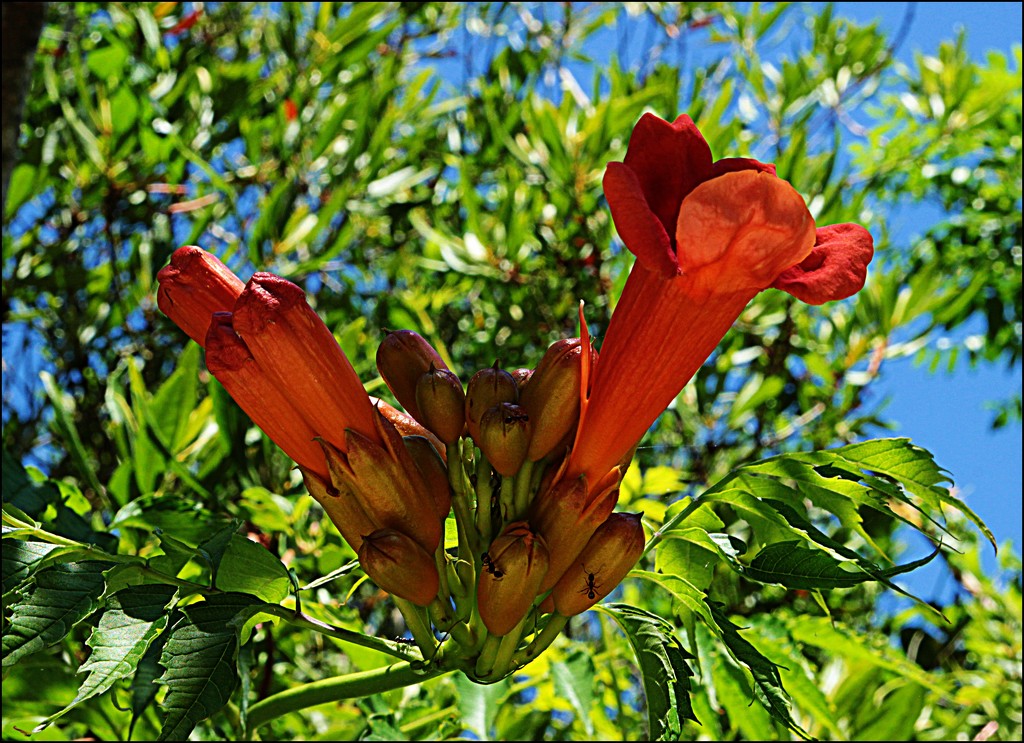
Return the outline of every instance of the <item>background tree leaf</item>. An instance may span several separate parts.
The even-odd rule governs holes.
[[[213,595],[202,602],[181,608],[181,616],[170,629],[159,661],[165,670],[158,682],[169,688],[162,705],[164,712],[160,740],[179,740],[187,738],[197,723],[218,711],[227,703],[238,682],[236,663],[239,644],[240,619],[258,608],[261,602],[243,594],[226,593]]]
[[[3,636],[3,667],[15,664],[23,656],[36,652],[63,639],[75,625],[84,619],[98,607],[104,586],[103,573],[110,565],[96,560],[63,564],[38,572],[20,594],[17,602],[10,608],[12,613]]]
[[[673,740],[680,736],[685,719],[696,721],[689,698],[691,672],[686,662],[688,656],[675,636],[671,626],[662,619],[642,609],[622,604],[604,604],[597,607],[602,612],[611,616],[625,633],[632,648],[641,672],[648,709],[649,731],[652,740]]]

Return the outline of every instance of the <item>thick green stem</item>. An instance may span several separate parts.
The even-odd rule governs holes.
[[[501,643],[501,638],[488,634],[480,650],[475,669],[476,678],[485,678],[490,675],[493,669],[495,660]]]
[[[390,641],[366,635],[330,625],[286,607],[278,605],[266,605],[261,608],[261,612],[282,618],[298,626],[318,632],[342,641],[358,645],[403,659],[408,658],[411,650]]]
[[[432,630],[427,608],[417,606],[411,602],[392,594],[392,599],[401,612],[412,635],[414,640],[419,647],[424,658],[431,658],[436,651],[437,641]]]
[[[491,484],[491,465],[481,453],[476,465],[476,520],[477,530],[480,535],[480,548],[491,542],[493,534],[492,513],[491,503],[493,494]]]
[[[377,669],[309,683],[273,695],[253,705],[249,710],[247,725],[249,733],[280,716],[317,705],[366,696],[420,683],[451,671],[435,668],[424,670],[405,661]]]
[[[501,526],[502,530],[510,523],[515,520],[515,504],[514,481],[514,477],[503,477],[501,482],[499,500],[500,505],[499,510],[501,518]]]
[[[465,472],[465,462],[463,454],[463,446],[464,442],[460,440],[454,443],[450,448],[448,463],[449,482],[452,489],[454,510],[457,524],[459,544],[459,557],[463,559],[469,559],[479,544],[479,539],[472,516],[473,512],[469,496],[470,484]]]
[[[518,519],[525,518],[531,501],[532,489],[532,478],[534,467],[534,463],[528,460],[522,466],[520,470],[515,477],[515,484],[514,507],[513,518]]]
[[[552,614],[547,624],[539,634],[535,636],[528,646],[515,654],[509,668],[519,668],[526,665],[540,655],[557,637],[570,618],[559,614]]]
[[[524,628],[532,611],[528,613],[510,632],[502,638],[488,680],[496,681],[506,676],[510,669],[510,665]]]
[[[448,559],[445,549],[443,538],[435,551],[435,562],[439,577],[439,591],[438,598],[446,603],[450,600],[451,594],[448,579],[447,567]]]

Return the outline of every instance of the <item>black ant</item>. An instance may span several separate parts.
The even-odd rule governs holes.
[[[481,557],[482,565],[485,570],[494,577],[495,580],[501,580],[505,573],[496,565],[487,552],[484,552]]]
[[[586,585],[578,592],[587,595],[588,599],[594,600],[593,599],[597,598],[597,592],[600,588],[596,583],[596,574],[589,571],[581,562],[581,566],[586,574]]]

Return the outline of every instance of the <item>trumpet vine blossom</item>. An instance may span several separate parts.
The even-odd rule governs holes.
[[[608,326],[567,469],[567,477],[584,476],[589,484],[598,482],[626,457],[651,425],[705,361],[753,297],[764,289],[777,288],[811,304],[847,298],[862,288],[873,252],[872,236],[860,225],[843,224],[818,228],[800,195],[789,183],[776,177],[774,166],[749,159],[730,158],[714,161],[707,143],[686,114],[671,123],[646,113],[633,130],[624,162],[608,164],[603,187],[621,239],[637,258]]]
[[[158,306],[206,350],[207,367],[255,422],[298,464],[307,488],[357,554],[366,574],[394,597],[424,658],[442,668],[460,668],[480,681],[496,681],[537,656],[569,618],[607,596],[640,558],[646,540],[639,514],[614,513],[621,478],[641,437],[708,357],[753,296],[774,287],[812,304],[847,297],[861,288],[872,253],[872,237],[856,224],[817,228],[801,196],[766,163],[736,158],[714,161],[704,139],[688,116],[670,123],[646,114],[634,129],[624,162],[609,163],[603,185],[620,237],[637,258],[597,355],[581,315],[581,338],[557,340],[534,369],[501,370],[497,365],[473,374],[466,389],[427,341],[412,331],[388,331],[375,356],[380,374],[408,415],[367,394],[351,364],[296,284],[260,271],[245,284],[212,255],[194,246],[179,249],[159,275]],[[443,538],[451,513],[458,540]],[[435,629],[451,640],[441,647]]]

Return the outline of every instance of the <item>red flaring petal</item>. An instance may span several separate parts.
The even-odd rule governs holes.
[[[869,232],[859,225],[847,223],[817,228],[815,245],[809,256],[800,263],[784,271],[771,286],[780,289],[809,304],[818,305],[828,301],[844,299],[856,293],[865,285],[867,267],[873,256],[873,239]]]
[[[709,146],[690,117],[682,114],[672,124],[648,112],[643,115],[632,131],[624,163],[635,173],[650,210],[659,220],[670,237],[674,235],[678,212],[683,199],[697,186],[712,176],[712,156]]]
[[[754,159],[748,158],[724,158],[714,162],[712,169],[714,178],[727,173],[745,170],[753,170],[770,174],[774,176],[777,175],[775,165],[770,163],[763,163]]]
[[[618,232],[626,246],[646,268],[662,278],[669,279],[678,274],[678,264],[669,236],[662,223],[654,213],[648,203],[636,173],[623,163],[611,162],[607,167],[603,181],[603,188]]]

